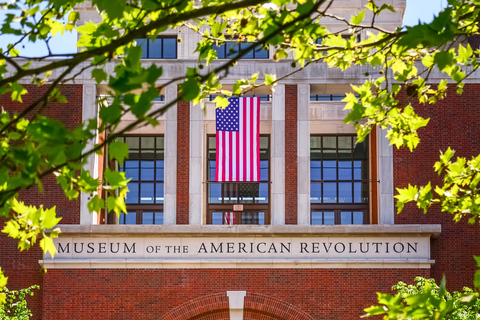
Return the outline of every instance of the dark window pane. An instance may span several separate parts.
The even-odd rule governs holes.
[[[362,179],[362,161],[354,161],[354,175],[353,179],[355,180],[359,180]]]
[[[216,170],[216,160],[211,160],[207,163],[209,163],[209,169],[208,171],[209,175],[208,179],[211,180],[215,180]]]
[[[126,196],[125,203],[128,204],[138,203],[139,199],[138,195],[139,197],[138,183],[135,183],[129,182],[127,185],[129,191]]]
[[[163,212],[155,212],[155,219],[154,224],[159,225],[163,225]]]
[[[221,203],[222,201],[221,194],[222,184],[220,183],[210,183],[209,186],[209,203]]]
[[[310,139],[310,148],[311,160],[321,160],[321,137],[316,136],[312,136]]]
[[[143,183],[141,184],[140,185],[140,203],[154,203],[154,183]]]
[[[323,223],[323,213],[321,212],[311,212],[311,224],[314,225],[322,225]]]
[[[362,182],[361,195],[362,199],[362,203],[368,203],[369,195],[368,183],[366,182]]]
[[[255,48],[255,58],[258,59],[268,59],[269,57],[269,51],[262,49],[261,45],[260,47]]]
[[[153,41],[149,39],[149,43],[148,58],[154,59],[158,59],[162,58],[162,39],[160,38],[158,38]]]
[[[142,224],[149,225],[153,225],[154,223],[154,213],[152,212],[143,212],[142,215]]]
[[[352,137],[348,136],[342,136],[338,137],[338,157],[341,158],[345,159],[346,158],[351,159],[352,155]]]
[[[143,38],[138,38],[140,39],[136,39],[136,46],[140,46],[142,49],[142,54],[141,59],[143,59],[147,58],[148,54],[148,52],[147,39]]]
[[[323,186],[324,190],[323,191],[323,203],[337,203],[337,183],[324,183]]]
[[[132,160],[139,159],[139,138],[137,137],[127,137],[126,136],[125,141],[128,145],[129,149],[129,160]]]
[[[264,216],[264,212],[242,212],[241,215],[241,224],[258,225],[264,225],[264,220],[265,222]],[[241,213],[236,213],[239,214]]]
[[[155,203],[164,203],[164,184],[162,183],[156,183],[155,194]]]
[[[332,97],[332,99],[330,100],[335,101],[340,101],[344,99],[345,97],[345,95],[331,95]]]
[[[213,44],[212,49],[216,51],[218,60],[219,59],[224,59],[226,58],[225,49],[225,45],[218,46]]]
[[[232,183],[223,183],[223,187],[224,203],[237,203],[238,199],[237,185]],[[253,202],[253,196],[250,200],[249,202]],[[242,202],[248,202],[248,200],[246,200]]]
[[[339,203],[352,203],[353,201],[352,188],[352,183],[348,182],[340,182],[339,185],[339,193],[338,197]]]
[[[326,225],[334,225],[335,223],[335,217],[334,212],[324,212],[324,219],[323,224]]]
[[[329,155],[331,155],[327,158],[331,159],[333,157],[334,160],[336,157],[337,148],[336,145],[336,137],[330,137],[326,136],[328,137],[323,137],[323,149],[322,147],[323,156],[326,157]]]
[[[338,180],[352,180],[352,161],[339,161],[338,164],[338,173],[339,175]]]
[[[252,50],[248,52],[241,58],[248,59],[252,59],[254,58],[254,54],[253,50]],[[241,43],[240,48],[242,50],[246,49],[251,47],[253,45],[250,43]]]
[[[364,224],[364,212],[353,212],[353,224]]]
[[[368,179],[368,162],[369,161],[366,160],[362,161],[362,179]]]
[[[268,167],[269,161],[267,160],[261,160],[260,163],[260,180],[263,181],[268,181],[269,168]]]
[[[323,162],[316,160],[318,161],[312,160],[314,161],[310,161],[310,168],[311,176],[311,180],[320,180],[322,179],[321,174],[321,168],[322,170],[321,163]]]
[[[268,203],[268,183],[260,183],[259,186],[259,190],[258,195],[259,195],[256,200],[257,203]]]
[[[369,194],[368,187],[368,183],[366,182],[355,182],[354,185],[354,202],[357,203],[368,203]]]
[[[125,172],[126,179],[139,180],[139,161],[135,161],[127,160],[124,163],[124,167],[122,171],[124,170]]]
[[[154,174],[154,165],[155,165],[154,161],[140,161],[141,167],[141,180],[153,181],[155,179]]]
[[[125,217],[125,224],[131,225],[136,224],[136,212],[128,212],[127,216],[126,214]]]
[[[344,225],[348,224],[352,224],[352,212],[343,212],[342,210],[341,215],[341,222],[340,224]]]
[[[156,163],[156,180],[159,181],[163,181],[164,179],[164,160],[157,160]]]
[[[321,196],[322,190],[322,183],[311,183],[310,186],[311,186],[310,199],[311,203],[321,203],[322,201],[322,194]]]
[[[163,58],[168,59],[175,59],[177,56],[177,39],[175,38],[163,38]]]
[[[252,203],[254,202],[254,198],[258,197],[259,191],[259,184],[253,183],[246,183],[244,184],[240,184],[238,185],[239,191],[240,202],[247,203]]]
[[[365,140],[361,143],[357,143],[354,148],[354,158],[367,158],[368,156],[367,140]]]
[[[145,160],[154,160],[155,158],[155,138],[153,137],[142,137],[141,140],[141,158]]]
[[[226,56],[227,58],[231,58],[235,56],[238,52],[239,48],[239,44],[238,43],[234,43],[230,42],[228,43],[226,43]]]
[[[337,167],[336,169],[337,162],[335,161],[323,161],[323,180],[337,180]]]
[[[222,225],[223,223],[223,212],[212,212],[212,225]]]

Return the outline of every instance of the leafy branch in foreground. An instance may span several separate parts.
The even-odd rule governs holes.
[[[28,288],[17,290],[10,290],[6,287],[3,287],[3,294],[5,297],[4,303],[2,306],[0,303],[0,320],[28,320],[32,315],[31,311],[27,307],[27,301],[25,300],[27,296],[33,296],[34,294],[33,290],[41,288],[37,285],[33,285]]]
[[[392,289],[397,291],[396,295],[377,293],[379,306],[373,306],[365,309],[366,314],[364,317],[379,315],[384,315],[383,319],[388,320],[392,319],[402,320],[410,319],[415,320],[432,319],[439,320],[443,319],[450,320],[476,320],[480,319],[480,304],[479,295],[470,289],[465,287],[462,292],[455,292],[451,294],[446,290],[445,286],[446,282],[444,277],[439,287],[436,283],[434,279],[427,279],[420,277],[416,277],[414,285],[406,285],[403,281],[392,287]]]
[[[468,222],[474,224],[480,217],[480,190],[479,186],[480,178],[480,155],[475,157],[470,160],[461,157],[457,157],[456,161],[452,161],[455,152],[449,147],[445,152],[440,154],[440,161],[435,163],[434,168],[438,175],[443,175],[443,185],[437,186],[433,189],[430,181],[427,185],[419,187],[410,185],[406,188],[401,189],[397,188],[398,193],[395,197],[397,201],[396,205],[400,213],[403,209],[405,204],[409,202],[415,202],[419,208],[426,212],[434,204],[440,204],[442,211],[450,213],[454,215],[454,220],[458,222],[464,217],[468,217]]]
[[[58,182],[69,199],[76,199],[81,191],[93,195],[88,205],[89,211],[126,212],[124,198],[128,189],[125,174],[107,170],[103,182],[81,169],[92,152],[102,153],[108,144],[109,159],[121,162],[129,155],[126,145],[114,139],[121,134],[144,124],[157,125],[159,116],[180,100],[199,102],[210,93],[237,95],[261,86],[273,86],[286,77],[314,63],[323,62],[342,70],[358,65],[371,65],[372,74],[364,84],[352,87],[359,97],[349,93],[345,101],[350,112],[345,121],[355,125],[360,139],[364,139],[375,125],[387,129],[392,144],[415,148],[419,142],[417,131],[429,122],[416,114],[412,102],[433,103],[446,96],[447,79],[454,82],[458,92],[462,91],[463,81],[480,67],[477,57],[480,52],[468,46],[453,46],[462,37],[478,34],[480,4],[473,0],[450,1],[449,6],[430,23],[404,29],[384,30],[375,25],[376,17],[386,10],[392,11],[393,7],[369,1],[365,10],[348,20],[331,15],[328,11],[333,1],[317,0],[274,0],[266,5],[266,0],[211,1],[165,0],[141,0],[139,5],[121,0],[93,1],[101,13],[100,23],[88,22],[75,28],[80,13],[74,8],[85,0],[52,0],[42,8],[40,0],[25,0],[1,4],[8,11],[1,27],[1,34],[20,35],[20,40],[9,45],[0,55],[0,95],[20,103],[27,92],[25,83],[50,86],[34,103],[26,104],[19,114],[0,113],[0,215],[10,219],[3,231],[20,241],[19,248],[27,248],[39,238],[44,251],[53,250],[44,230],[58,223],[53,209],[31,207],[17,200],[18,192],[36,185],[42,191],[42,178],[55,173]],[[155,39],[161,32],[187,26],[204,37],[197,45],[198,61],[176,79],[165,79],[162,66],[141,64],[142,48],[134,46],[137,38]],[[99,99],[99,118],[72,129],[45,116],[45,111],[55,103],[67,103],[60,86],[89,69],[97,84],[104,86],[113,100],[107,103],[105,96]],[[293,69],[283,75],[254,75],[234,82],[232,90],[224,90],[221,82],[240,58],[250,51],[261,48],[271,48],[275,61],[290,60]],[[64,60],[52,53],[48,41],[58,33],[75,30],[81,34],[77,46],[84,48],[81,52],[66,54]],[[461,172],[458,179],[448,184],[443,196],[452,194],[458,184],[457,199],[445,208],[460,206],[460,210],[452,209],[459,218],[464,215],[465,208],[475,208],[467,203],[470,196],[475,205],[477,200],[465,192],[466,180],[460,181]],[[215,62],[217,56],[213,46],[232,41],[251,43],[248,49],[240,50],[229,59]],[[48,49],[47,55],[31,59],[20,56],[21,38],[33,41],[43,41]],[[166,85],[180,85],[180,95],[160,109],[152,110],[153,102]],[[344,23],[344,30],[331,33],[322,23],[324,16]],[[427,85],[433,70],[444,72],[445,80],[435,87]],[[118,129],[121,118],[129,112],[137,119],[123,129]],[[102,133],[110,133],[103,142],[88,150],[87,145]],[[429,191],[423,190],[425,196],[420,197],[426,206],[430,204]],[[101,199],[97,191],[100,187],[107,192],[106,199]],[[470,182],[470,191],[477,193],[474,176]],[[225,105],[225,98],[216,97],[217,106]],[[360,31],[368,36],[360,40],[354,34]],[[368,10],[372,13],[371,21],[364,22]],[[402,94],[408,98],[403,104],[398,97]],[[342,32],[353,34],[347,40],[342,36]],[[48,215],[47,222],[41,223],[40,218]],[[109,63],[116,64],[112,72],[108,67]]]

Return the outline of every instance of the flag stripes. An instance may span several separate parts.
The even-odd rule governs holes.
[[[259,128],[260,97],[229,98],[230,105],[223,109],[216,109],[216,181],[260,181],[260,175]]]

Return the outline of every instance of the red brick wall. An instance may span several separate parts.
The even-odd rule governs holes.
[[[182,101],[178,103],[177,116],[177,201],[177,224],[189,224],[189,135],[190,131],[189,127],[190,123],[190,103],[188,102]]]
[[[20,252],[17,248],[17,242],[0,232],[0,266],[5,273],[9,277],[8,284],[9,289],[19,289],[28,287],[32,285],[43,285],[43,278],[38,261],[42,259],[42,254],[38,246],[28,251]],[[38,206],[42,205],[46,208],[56,206],[57,216],[62,217],[62,224],[79,224],[80,201],[69,201],[65,196],[61,188],[57,184],[54,176],[47,176],[43,180],[44,193],[38,192],[36,186],[20,193],[20,199],[29,204]],[[61,92],[66,96],[68,103],[64,104],[56,103],[51,103],[44,109],[42,114],[61,121],[71,130],[81,124],[82,118],[82,107],[83,85],[66,85],[61,87]],[[0,95],[0,107],[11,113],[20,112],[28,105],[35,101],[46,91],[47,87],[39,87],[32,85],[24,85],[29,93],[23,96],[23,104],[16,102],[12,102],[10,95]],[[40,319],[42,308],[42,291],[36,290],[34,296],[27,299],[28,306],[34,314],[33,319]],[[4,220],[0,220],[0,228],[3,228]]]
[[[43,204],[46,209],[56,205],[57,216],[62,217],[61,224],[75,224],[79,223],[79,212],[80,204],[79,200],[73,201],[69,201],[65,196],[62,189],[56,182],[56,178],[52,175],[46,177],[42,180],[44,189],[43,193],[38,192],[36,186],[30,189],[21,193],[21,199],[27,203],[38,206]],[[63,85],[61,89],[62,94],[66,96],[68,103],[51,103],[43,110],[42,114],[62,122],[68,129],[73,129],[80,125],[82,120],[82,109],[83,85]],[[40,87],[33,85],[24,85],[29,92],[22,97],[24,103],[12,102],[10,95],[0,95],[0,106],[10,113],[20,112],[27,106],[32,103],[42,95],[47,89],[47,87]]]
[[[297,85],[285,85],[285,224],[297,224],[297,199],[298,195],[297,184]]]
[[[316,319],[358,319],[364,308],[376,302],[376,291],[390,292],[390,286],[400,280],[411,280],[418,275],[429,277],[429,269],[127,269],[108,270],[104,269],[50,269],[44,278],[43,309],[43,319],[89,319],[159,319],[174,309],[181,310],[184,304],[183,312],[192,312],[196,307],[202,319],[207,319],[208,309],[188,302],[207,295],[218,294],[224,295],[228,291],[246,290],[245,309],[250,310],[248,314],[256,313],[275,315],[280,319],[284,308],[292,308],[291,313],[299,314],[299,310]],[[251,294],[264,296],[283,303],[262,303],[257,297],[252,300]],[[217,308],[225,311],[225,299],[220,299]],[[211,314],[215,313],[214,304],[210,302]],[[216,317],[210,319],[225,319],[220,316]]]
[[[417,112],[423,116],[431,118],[427,127],[418,131],[421,141],[418,147],[411,153],[406,149],[394,149],[394,181],[396,187],[406,187],[408,183],[422,185],[432,181],[432,185],[441,182],[438,176],[433,170],[433,165],[439,158],[439,152],[444,151],[450,146],[456,151],[456,155],[469,158],[480,154],[480,107],[480,84],[466,84],[463,93],[460,97],[453,89],[449,89],[447,98],[434,105],[416,106]],[[431,248],[432,258],[437,261],[432,267],[432,274],[439,282],[445,273],[447,280],[447,289],[452,290],[459,290],[464,286],[472,287],[473,273],[476,267],[472,255],[480,255],[480,228],[476,225],[469,225],[464,221],[457,223],[452,222],[453,215],[442,212],[438,206],[431,208],[426,215],[414,205],[407,205],[402,213],[395,216],[395,224],[442,224],[442,235],[437,239],[433,239]]]

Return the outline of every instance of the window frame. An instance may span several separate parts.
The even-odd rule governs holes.
[[[161,57],[159,58],[158,57],[152,58],[154,57],[149,57],[149,47],[152,41],[150,38],[139,38],[135,39],[137,43],[137,47],[138,45],[138,40],[145,40],[147,41],[146,48],[146,52],[142,51],[142,54],[141,59],[174,59],[178,59],[178,48],[177,35],[161,35],[157,37],[155,41],[161,40],[162,44],[162,48]],[[170,57],[166,58],[164,56],[164,47],[165,49],[164,43],[164,39],[175,39],[175,56],[174,58]]]
[[[160,212],[162,213],[162,222],[164,218],[164,203],[139,203],[126,203],[127,213],[135,212],[136,216],[135,220],[137,225],[143,225],[143,212],[153,212],[155,217],[155,213]],[[155,138],[164,138],[164,134],[124,134],[117,138],[123,138],[122,142],[126,142],[124,138],[138,138],[139,142],[139,154],[141,154],[141,139],[150,137]],[[124,216],[123,212],[120,218],[111,213],[108,216],[107,223],[111,224],[128,225],[120,221]],[[152,183],[154,186],[153,196],[156,197],[156,184],[161,182],[165,186],[165,172],[162,180],[158,180],[155,173],[154,179],[145,183]],[[120,172],[126,172],[121,170],[120,165],[115,161],[109,161],[109,167]],[[141,168],[139,165],[139,179],[133,181],[139,184],[142,183],[141,176]],[[154,139],[154,152],[157,153],[157,139]],[[154,165],[153,170],[155,171],[158,169]],[[165,155],[164,155],[162,161],[165,161]],[[143,161],[139,157],[138,162]],[[163,149],[163,155],[165,151],[165,146]],[[164,188],[163,197],[165,194],[165,187]],[[153,161],[161,160],[159,159],[154,159]],[[141,197],[140,191],[138,197]],[[148,226],[152,224],[144,224]]]
[[[268,177],[266,181],[263,180],[254,182],[243,181],[237,182],[219,182],[209,179],[209,161],[213,161],[209,157],[210,152],[209,145],[209,138],[216,138],[216,134],[207,134],[206,147],[206,195],[205,199],[206,207],[206,223],[210,225],[212,224],[212,212],[235,212],[235,224],[241,225],[241,213],[260,212],[264,212],[264,225],[271,225],[271,144],[271,134],[260,134],[260,137],[267,137],[268,139],[267,149],[268,155]],[[223,184],[231,184],[235,185],[246,184],[254,184],[256,183],[266,183],[268,187],[268,203],[244,203],[238,202],[224,203],[224,194],[225,190]],[[222,203],[209,203],[209,185],[213,183],[218,183],[222,185],[221,191],[222,195]],[[234,211],[233,206],[238,204],[243,205],[243,211]],[[231,210],[226,207],[230,206]]]
[[[346,180],[339,179],[339,167],[338,162],[344,160],[339,158],[338,154],[338,137],[352,137],[352,152],[355,146],[354,139],[357,136],[354,134],[311,134],[309,138],[316,137],[320,137],[323,145],[323,137],[336,137],[336,155],[335,159],[328,159],[328,161],[334,161],[337,163],[336,168],[336,180],[327,180],[323,179],[319,180],[313,180],[310,173],[310,186],[314,183],[322,184],[322,192],[321,197],[323,197],[323,183],[336,183],[337,190],[336,195],[337,201],[334,203],[317,203],[310,201],[310,224],[313,225],[313,212],[334,212],[334,225],[340,225],[342,212],[363,212],[363,224],[370,224],[370,212],[372,209],[372,205],[374,200],[371,193],[374,192],[371,184],[372,180],[372,169],[370,163],[372,155],[371,148],[373,144],[370,140],[370,135],[364,140],[367,144],[366,157],[358,158],[361,161],[365,161],[367,173],[366,172],[367,179],[354,179],[354,175],[353,172],[354,168],[352,165],[352,179]],[[367,202],[354,203],[354,182],[367,183],[368,188],[367,193],[368,195]],[[343,203],[339,202],[340,195],[339,188],[339,182],[352,182],[352,202]],[[353,161],[356,159],[353,152],[351,158],[347,159]],[[309,160],[313,162],[312,157],[311,155]],[[310,146],[310,156],[312,152]]]
[[[254,42],[243,41],[239,42],[236,41],[231,43],[230,40],[237,40],[235,39],[227,38],[228,42],[226,42],[220,45],[212,45],[212,49],[216,51],[217,55],[217,59],[230,59],[241,50],[246,48],[241,48],[242,43],[243,44],[253,44]],[[270,49],[266,50],[261,47],[258,49],[254,49],[251,51],[253,56],[251,57],[247,57],[243,56],[240,60],[247,59],[270,59]],[[255,57],[257,51],[266,51],[267,57]],[[236,45],[238,45],[238,50],[235,50],[234,53],[230,53],[230,47]],[[223,51],[221,56],[220,57],[219,52]]]

